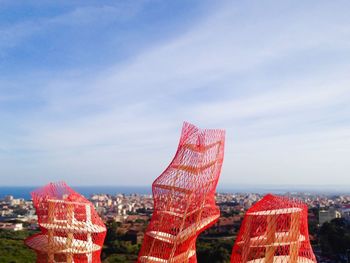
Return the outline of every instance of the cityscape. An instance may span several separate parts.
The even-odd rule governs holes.
[[[181,0],[171,1],[149,0],[76,0],[51,1],[47,0],[0,0],[0,263],[320,263],[350,263],[350,14],[350,1],[290,0],[241,1],[223,0]]]
[[[135,262],[144,237],[145,230],[153,213],[153,202],[152,195],[146,194],[126,194],[118,193],[114,195],[101,193],[91,195],[88,199],[92,202],[96,210],[107,226],[108,232],[102,254],[102,262]],[[308,205],[308,217],[310,240],[318,262],[350,262],[350,195],[305,193],[285,193],[285,196],[301,200]],[[232,248],[245,213],[252,205],[262,198],[264,194],[252,193],[216,193],[216,202],[220,209],[221,214],[217,223],[200,235],[197,244],[197,256],[199,262],[229,262]],[[28,234],[19,233],[32,233],[38,231],[37,217],[31,200],[7,196],[0,201],[0,244],[10,240],[17,242],[17,246],[5,246],[1,245],[0,262],[29,262],[20,258],[14,259],[11,255],[23,253],[28,258],[27,253],[31,253],[29,249],[23,246],[23,240]],[[109,246],[108,242],[118,242],[113,247]],[[21,253],[18,248],[23,249]]]

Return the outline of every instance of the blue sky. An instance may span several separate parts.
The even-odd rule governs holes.
[[[40,185],[52,181],[65,180],[70,185],[149,185],[171,161],[176,149],[183,120],[208,128],[223,128],[227,130],[226,153],[220,186],[277,184],[308,185],[350,185],[350,22],[348,1],[309,1],[297,4],[293,1],[62,1],[0,1],[0,185]]]

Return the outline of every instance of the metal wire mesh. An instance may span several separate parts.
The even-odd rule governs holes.
[[[60,183],[51,183],[42,188],[36,190],[31,193],[34,205],[38,218],[38,222],[41,232],[26,239],[25,242],[28,246],[36,251],[37,255],[37,263],[54,263],[58,262],[77,263],[96,263],[100,262],[100,255],[106,232],[106,227],[98,215],[89,201],[62,182]]]
[[[224,154],[225,131],[221,130],[202,130],[188,123],[184,123],[178,148],[175,157],[167,168],[154,182],[152,186],[154,201],[154,211],[149,225],[147,229],[140,253],[139,254],[138,262],[146,262],[150,263],[161,262],[173,263],[182,262],[196,262],[195,242],[198,235],[207,228],[214,224],[218,218],[220,213],[218,208],[215,203],[215,190],[220,175]]]
[[[283,197],[276,196],[269,194],[262,199],[250,208],[247,212],[242,223],[239,233],[232,251],[231,262],[236,263],[312,263],[316,262],[310,243],[309,238],[307,217],[308,213],[307,206],[300,201]]]

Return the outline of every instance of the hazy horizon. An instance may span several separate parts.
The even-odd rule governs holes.
[[[270,185],[272,186],[264,185],[238,185],[236,186],[223,186],[225,187],[218,186],[216,192],[223,194],[245,193],[248,194],[262,194],[260,195],[270,194],[282,195],[289,194],[299,194],[322,195],[328,196],[339,195],[346,195],[350,192],[350,187],[329,186],[325,187],[305,186],[282,186]],[[100,186],[96,185],[92,186],[83,186],[71,186],[72,189],[87,197],[89,197],[94,194],[107,194],[111,195],[118,194],[143,194],[150,195],[152,191],[151,185],[145,186]],[[0,186],[0,199],[1,199],[8,195],[12,195],[16,198],[24,198],[28,200],[31,199],[30,193],[35,190],[43,186]]]
[[[254,1],[250,2],[228,1],[120,1],[113,3],[106,1],[26,1],[26,3],[4,0],[0,7],[0,185],[44,185],[51,181],[64,181],[73,186],[82,183],[89,185],[150,185],[168,165],[175,154],[183,121],[188,121],[202,128],[226,128],[225,158],[219,186],[240,184],[261,185],[267,184],[306,185],[350,185],[350,77],[350,17],[348,13],[350,2],[310,1],[296,4],[292,1]]]
[[[321,185],[289,184],[247,184],[227,185],[223,185],[219,183],[217,188],[222,190],[223,189],[253,188],[258,189],[264,189],[271,188],[283,190],[290,188],[291,190],[296,189],[306,189],[313,190],[311,189],[325,190],[329,189],[334,190],[334,188],[342,189],[342,190],[346,189],[350,190],[350,185],[341,185],[333,184]],[[84,188],[85,187],[89,188],[96,187],[108,188],[109,187],[113,188],[117,187],[124,188],[147,188],[151,189],[152,185],[135,185],[129,184],[131,185],[119,185],[121,184],[109,185],[98,184],[90,185],[78,184],[76,185],[68,185],[73,188],[76,187],[80,187]],[[36,188],[36,187],[40,188],[44,185],[37,185],[34,184],[30,185],[0,185],[0,189],[9,187],[10,188]],[[60,181],[55,181],[58,182]]]

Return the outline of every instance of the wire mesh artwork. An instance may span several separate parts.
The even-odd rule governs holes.
[[[221,130],[202,130],[188,123],[184,123],[180,140],[175,157],[165,171],[154,181],[152,186],[154,202],[154,211],[149,225],[146,231],[145,236],[139,256],[138,262],[145,263],[155,263],[162,262],[172,263],[197,262],[196,257],[195,244],[197,236],[207,228],[214,224],[219,217],[220,212],[215,203],[215,190],[221,171],[224,154],[225,131]]]
[[[309,239],[307,218],[308,214],[308,210],[306,205],[300,201],[283,197],[276,196],[269,194],[262,199],[250,208],[247,212],[242,223],[239,233],[232,251],[231,262],[236,263],[310,263],[317,262],[311,247]]]
[[[82,196],[73,190],[64,183],[50,183],[44,187],[36,190],[31,193],[34,205],[38,218],[38,222],[41,232],[26,239],[25,244],[36,251],[37,255],[37,263],[54,263],[58,262],[77,263],[96,263],[100,262],[100,255],[106,233],[106,227],[94,209],[92,204]]]

